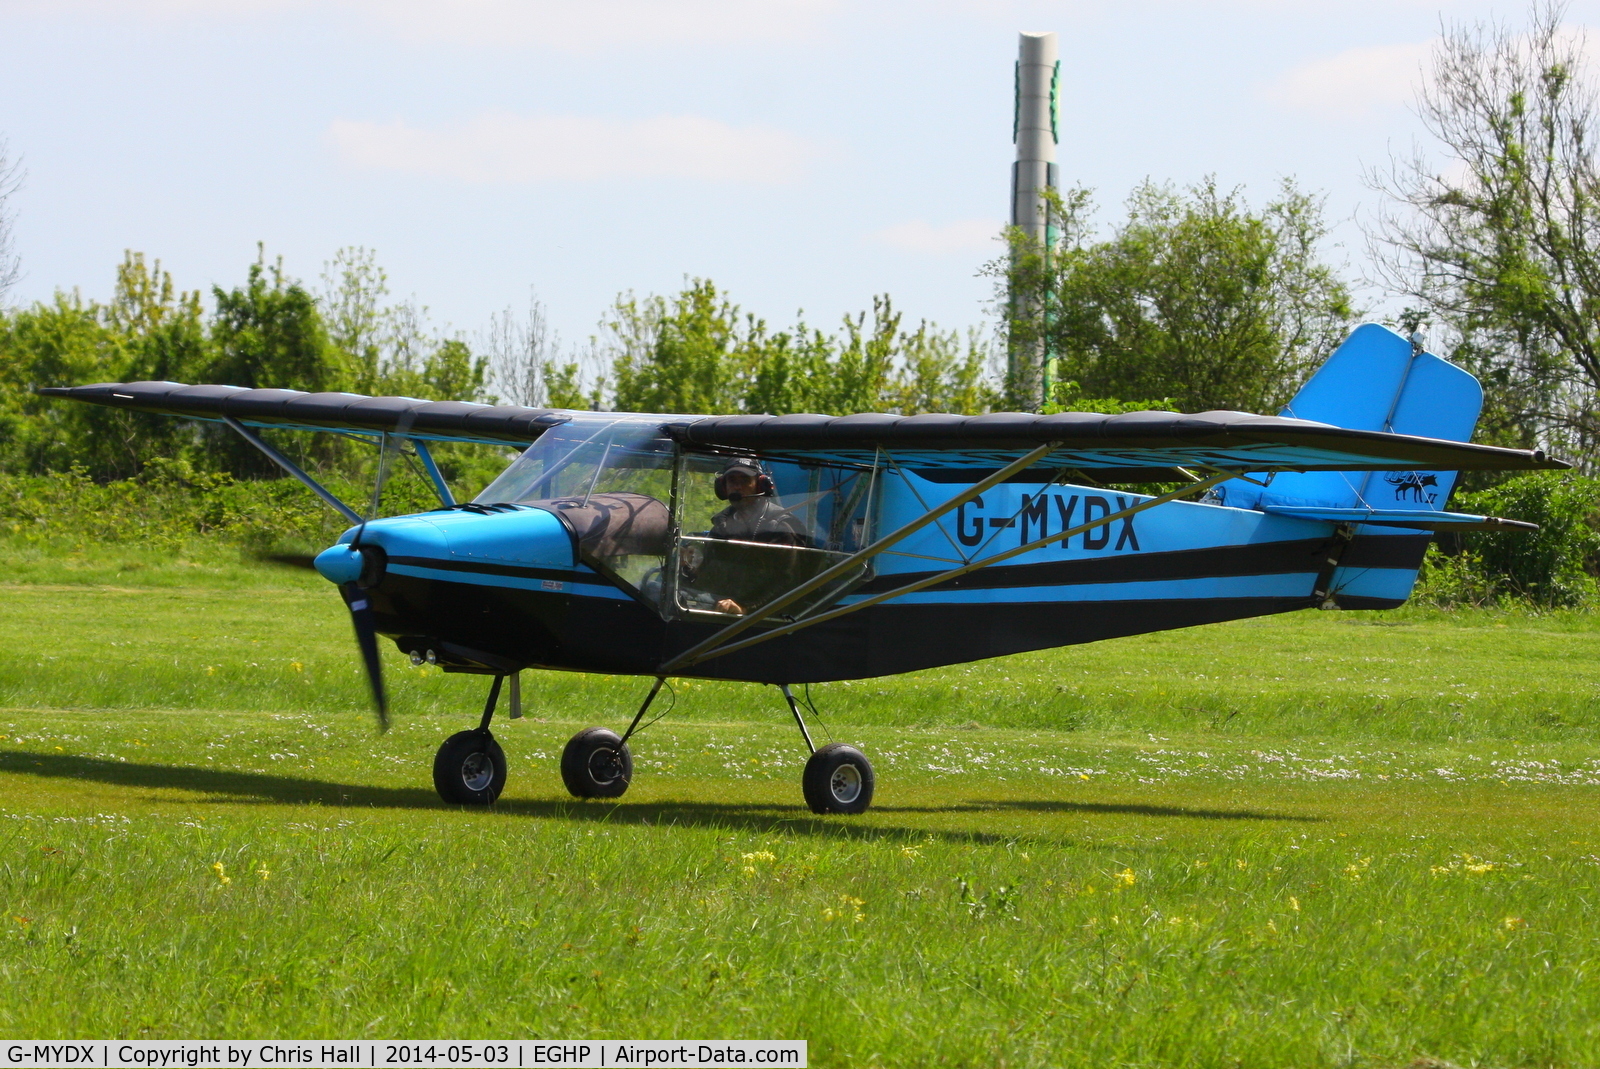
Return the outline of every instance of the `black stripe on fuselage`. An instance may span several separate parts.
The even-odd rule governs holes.
[[[615,586],[600,575],[588,575],[568,569],[543,568],[464,560],[457,560],[426,557],[408,557],[396,556],[388,558],[390,564],[438,570],[533,579],[546,579],[609,586]]]
[[[973,589],[993,589],[1301,573],[1317,573],[1332,539],[1318,538],[1173,551],[1139,553],[985,568],[928,589],[934,591]],[[1412,569],[1419,565],[1431,535],[1413,536],[1368,536],[1355,538],[1341,560],[1341,567],[1390,568]],[[865,595],[884,592],[936,575],[936,571],[882,574],[853,591]]]
[[[1309,599],[1275,597],[1073,602],[883,605],[696,665],[686,676],[770,683],[802,683],[868,678],[1016,653],[1304,608]],[[390,573],[371,596],[380,631],[420,647],[435,639],[485,651],[531,667],[652,676],[663,661],[712,635],[724,623],[683,620],[667,623],[637,601],[585,597]]]

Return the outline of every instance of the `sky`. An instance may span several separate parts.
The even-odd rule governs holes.
[[[783,327],[800,315],[828,327],[887,293],[908,318],[955,328],[988,324],[992,285],[979,269],[999,253],[1011,165],[1012,73],[1019,31],[1057,31],[1062,59],[1060,171],[1063,183],[1090,186],[1109,225],[1131,188],[1146,178],[1186,185],[1209,176],[1262,205],[1285,175],[1324,195],[1333,233],[1324,254],[1354,278],[1370,273],[1361,226],[1381,206],[1362,174],[1426,141],[1412,106],[1414,87],[1442,23],[1527,19],[1523,5],[1405,0],[919,0],[0,0],[0,133],[27,173],[12,203],[24,276],[8,300],[27,304],[63,289],[105,299],[125,249],[159,260],[184,290],[239,285],[260,244],[294,276],[314,284],[340,247],[373,249],[397,298],[416,297],[443,331],[482,332],[493,313],[538,299],[567,343],[581,343],[619,292],[673,293],[687,277],[711,278],[745,309]],[[1600,25],[1600,0],[1570,5],[1568,22]]]

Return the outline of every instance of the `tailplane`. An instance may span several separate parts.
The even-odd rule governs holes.
[[[1208,498],[1216,503],[1341,525],[1327,570],[1320,577],[1314,600],[1327,607],[1373,608],[1397,606],[1408,597],[1427,547],[1428,532],[1444,529],[1525,529],[1530,526],[1443,511],[1459,473],[1452,471],[1286,473],[1222,484]],[[1482,388],[1471,374],[1432,354],[1384,326],[1369,323],[1356,329],[1309,379],[1279,415],[1351,428],[1465,442],[1471,440],[1482,405]],[[1352,544],[1349,531],[1361,536]]]

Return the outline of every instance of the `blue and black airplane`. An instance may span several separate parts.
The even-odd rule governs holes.
[[[435,757],[434,784],[448,803],[492,804],[506,782],[506,760],[489,727],[507,679],[511,716],[520,715],[519,672],[531,668],[637,675],[655,681],[626,731],[587,728],[566,744],[561,775],[575,797],[620,797],[634,776],[628,741],[669,676],[737,680],[779,686],[812,754],[803,777],[803,795],[814,812],[861,813],[871,804],[875,777],[866,755],[844,744],[814,747],[791,685],[879,676],[1025,651],[1307,608],[1386,609],[1406,601],[1434,531],[1533,529],[1515,521],[1444,511],[1459,471],[1550,470],[1569,466],[1542,453],[1470,444],[1483,394],[1471,375],[1378,324],[1357,328],[1276,417],[1233,412],[1093,414],[682,416],[569,411],[166,382],[86,385],[41,393],[115,407],[227,423],[353,523],[313,566],[339,588],[350,610],[382,723],[388,722],[377,640],[388,636],[414,662],[493,677],[479,725],[448,738]],[[364,436],[381,443],[386,463],[402,448],[414,453],[432,479],[442,507],[415,515],[365,519],[255,433],[263,426]],[[473,502],[456,502],[427,449],[429,441],[473,441],[521,451]]]

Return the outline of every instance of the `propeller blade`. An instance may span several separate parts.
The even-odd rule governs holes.
[[[372,497],[368,510],[351,543],[352,547],[359,548],[367,523],[378,516],[382,493],[394,467],[394,462],[398,457],[415,417],[414,409],[408,408],[402,413],[395,430],[382,435],[379,460]]]
[[[375,621],[366,592],[353,582],[345,584],[343,590],[350,610],[353,627],[372,691],[380,731],[388,731],[389,721],[386,693],[383,682]]]
[[[313,555],[297,554],[267,554],[257,557],[261,562],[309,570],[314,570],[314,559]]]

